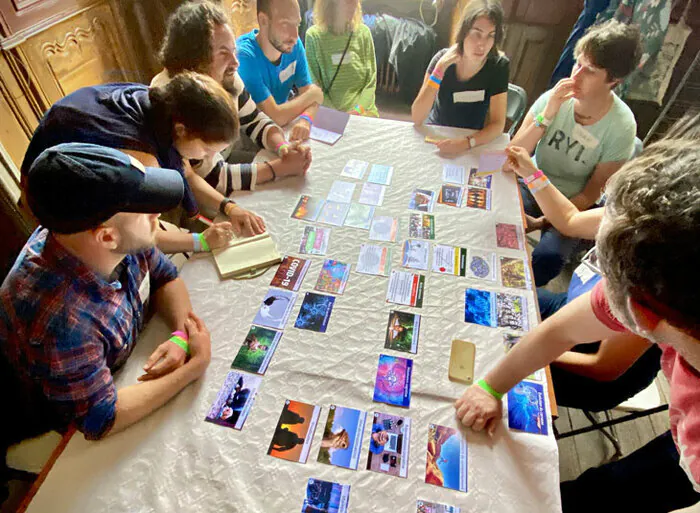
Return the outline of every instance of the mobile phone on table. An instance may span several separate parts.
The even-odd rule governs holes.
[[[455,339],[452,342],[448,374],[450,380],[462,383],[469,384],[473,383],[475,355],[475,345],[471,342]]]

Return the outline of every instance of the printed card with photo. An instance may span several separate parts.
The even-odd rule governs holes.
[[[492,252],[469,248],[467,254],[467,263],[466,276],[469,277],[484,280],[493,281],[497,281],[496,262],[496,254]]]
[[[417,505],[416,513],[461,513],[461,508],[453,506],[444,504],[425,501],[421,500],[417,500],[416,507]]]
[[[360,160],[352,159],[347,162],[341,174],[341,176],[362,180],[367,169],[370,163]]]
[[[267,368],[282,335],[281,331],[255,326],[251,326],[245,340],[233,361],[230,367],[258,374],[263,375]]]
[[[283,329],[288,319],[297,298],[297,293],[287,290],[270,288],[267,292],[257,313],[252,324],[278,329]]]
[[[364,411],[332,405],[329,408],[328,417],[325,426],[317,461],[323,463],[350,469],[357,470],[361,452],[364,427],[367,413]]]
[[[443,164],[443,173],[442,182],[448,183],[464,185],[465,179],[465,169],[463,166],[459,166],[450,164]]]
[[[291,215],[292,218],[309,221],[315,221],[324,205],[325,201],[319,198],[313,198],[307,195],[302,195],[299,199],[297,204]]]
[[[467,289],[465,293],[465,322],[491,327],[499,327],[525,331],[529,330],[527,302],[526,297],[503,293],[499,293],[474,289]]]
[[[320,223],[328,224],[336,226],[342,226],[350,207],[349,203],[340,203],[332,201],[326,201],[317,220]]]
[[[269,286],[281,288],[294,291],[298,290],[302,282],[311,263],[309,260],[287,255],[280,264]]]
[[[393,166],[374,164],[371,168],[367,180],[369,182],[384,185],[390,185],[392,180],[393,172]]]
[[[496,223],[496,235],[497,245],[499,248],[503,248],[520,250],[524,250],[524,238],[521,230],[515,224],[501,223]]]
[[[466,203],[467,207],[475,208],[485,210],[491,210],[491,190],[475,187],[467,187],[467,199]]]
[[[352,203],[348,211],[345,221],[344,226],[366,230],[369,230],[375,210],[374,206],[360,204],[358,203]]]
[[[354,192],[356,187],[356,183],[337,180],[333,182],[333,183],[327,197],[327,201],[333,201],[343,203],[351,203]]]
[[[327,251],[331,230],[328,228],[323,228],[315,226],[305,226],[304,233],[300,244],[299,253],[304,254],[321,255],[325,255]]]
[[[500,259],[500,269],[502,285],[509,288],[528,289],[531,287],[531,282],[529,268],[521,258],[517,258],[501,256]]]
[[[375,412],[373,416],[368,458],[366,469],[380,473],[406,478],[408,471],[411,424],[410,418]]]
[[[373,398],[374,401],[407,408],[410,406],[411,390],[411,382],[413,361],[410,359],[386,355],[380,355],[379,358],[375,383]]]
[[[382,205],[386,189],[385,186],[373,183],[364,183],[359,199],[359,203],[376,206],[380,206]]]
[[[486,152],[482,152],[479,161],[478,172],[482,173],[495,172],[500,171],[507,160],[507,154],[503,151],[490,151]]]
[[[315,286],[315,290],[329,293],[342,295],[345,289],[350,273],[350,265],[329,259],[324,261],[323,265]]]
[[[430,484],[467,493],[468,459],[466,438],[459,430],[434,424],[429,425],[425,482]]]
[[[274,457],[295,462],[306,463],[321,409],[321,407],[292,400],[286,400],[271,441],[267,454]]]
[[[445,245],[435,244],[433,250],[433,258],[432,271],[443,274],[447,274],[457,276],[465,276],[466,271],[467,249]]]
[[[301,513],[347,513],[349,501],[350,489],[350,485],[344,485],[337,483],[310,478],[307,485],[306,494],[302,506]]]
[[[406,240],[403,245],[402,262],[402,267],[421,270],[427,270],[429,261],[430,243],[423,240]]]
[[[500,327],[510,328],[514,330],[529,331],[529,318],[528,313],[527,300],[525,296],[515,295],[504,293],[496,293],[496,302],[497,324]]]
[[[515,345],[521,339],[521,335],[517,335],[508,333],[504,333],[503,338],[504,352],[508,353]],[[532,374],[528,376],[527,380],[531,380],[539,382],[543,382],[546,378],[546,374],[544,369],[539,369]]]
[[[438,198],[438,203],[443,204],[450,206],[457,207],[461,207],[464,192],[464,188],[460,186],[448,184],[441,185],[441,187]]]
[[[392,350],[416,354],[420,329],[421,315],[393,310],[390,311],[384,347]]]
[[[408,208],[414,210],[425,212],[432,212],[435,204],[435,193],[432,191],[420,189],[415,189],[412,193]]]
[[[471,168],[469,174],[468,185],[482,188],[491,189],[493,175],[489,174],[484,176],[476,176],[477,172],[477,168]]]
[[[433,240],[435,239],[435,219],[434,215],[428,214],[409,214],[409,238],[415,238]]]
[[[229,371],[219,392],[205,419],[207,421],[216,424],[241,430],[249,414],[262,379],[260,376],[254,376],[235,371]]]
[[[363,244],[360,249],[360,252],[356,269],[357,273],[376,275],[387,276],[391,267],[391,249],[384,247],[375,245]]]
[[[548,434],[547,413],[545,403],[543,384],[522,381],[510,390],[507,395],[508,417],[508,425],[511,430],[523,431],[528,433],[546,435]]]
[[[414,307],[422,307],[425,282],[425,276],[408,272],[393,270],[391,274],[387,291],[386,302]]]
[[[310,292],[306,292],[303,302],[295,323],[296,328],[325,333],[330,319],[335,300],[335,297]]]
[[[372,240],[388,242],[395,242],[398,231],[398,219],[386,216],[375,216],[373,219],[369,234],[369,239]]]

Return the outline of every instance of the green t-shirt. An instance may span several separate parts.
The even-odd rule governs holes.
[[[538,166],[564,195],[571,198],[582,192],[598,164],[603,163],[625,161],[629,159],[633,151],[636,132],[636,123],[632,110],[615,94],[613,104],[605,116],[593,125],[585,126],[578,125],[574,118],[574,100],[570,99],[564,103],[536,147],[535,156]],[[534,116],[543,112],[551,91],[547,91],[539,97],[530,110],[530,116]]]
[[[352,110],[356,105],[360,105],[371,115],[378,116],[375,100],[376,80],[377,72],[374,46],[370,30],[366,25],[362,24],[354,31],[349,47],[341,63],[340,59],[350,37],[349,33],[338,35],[322,30],[317,26],[313,26],[307,31],[305,43],[309,68],[313,81],[324,90],[324,106],[346,112]],[[341,67],[329,91],[328,89],[339,65]]]

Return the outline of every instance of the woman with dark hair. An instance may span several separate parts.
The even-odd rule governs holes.
[[[412,117],[415,124],[427,123],[478,130],[470,136],[440,141],[437,146],[444,155],[455,155],[490,142],[501,134],[505,126],[509,69],[509,61],[497,48],[503,39],[503,10],[498,0],[474,0],[465,7],[456,45],[440,51],[434,56],[428,68],[423,85],[412,106]]]

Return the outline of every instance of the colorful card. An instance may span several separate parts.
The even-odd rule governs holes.
[[[324,261],[322,268],[316,283],[315,290],[342,295],[345,289],[350,272],[350,265],[329,259]]]
[[[341,173],[341,176],[362,180],[363,177],[370,163],[354,159],[350,159],[347,163]]]
[[[347,203],[340,203],[332,201],[326,201],[317,220],[320,223],[328,224],[336,226],[342,226],[348,212],[350,205]]]
[[[433,260],[432,271],[443,274],[448,274],[456,276],[465,276],[466,271],[467,253],[468,249],[444,245],[435,244],[433,250]]]
[[[296,328],[325,333],[329,322],[335,300],[335,297],[310,292],[306,292],[303,302],[295,323]]]
[[[302,195],[299,199],[297,204],[290,217],[308,221],[315,221],[317,218],[325,202],[323,199],[317,198],[313,198],[307,195]]]
[[[422,240],[406,240],[403,245],[402,262],[402,267],[421,270],[427,270],[428,268],[430,246],[429,242]]]
[[[384,185],[390,185],[392,179],[393,173],[393,166],[374,164],[371,168],[370,173],[368,176],[367,181],[373,183]]]
[[[450,164],[443,164],[443,176],[442,181],[448,183],[464,185],[465,181],[465,169],[463,166],[459,166]]]
[[[482,152],[480,156],[478,172],[483,173],[500,171],[507,160],[507,154],[503,151],[490,151],[488,152]]]
[[[326,200],[343,203],[351,203],[356,185],[356,183],[337,180],[333,182],[333,183]]]
[[[425,483],[430,484],[463,492],[467,492],[468,460],[466,437],[457,429],[431,424],[430,423],[428,440]]]
[[[501,327],[525,331],[529,330],[527,304],[526,297],[467,288],[465,293],[465,322],[491,327]]]
[[[415,189],[412,194],[408,208],[414,210],[425,212],[432,212],[435,202],[435,193],[432,191],[419,189]]]
[[[467,199],[466,203],[467,207],[475,208],[485,210],[491,210],[491,190],[475,187],[467,187]]]
[[[529,267],[525,265],[524,259],[510,257],[500,256],[500,269],[502,284],[503,286],[511,288],[528,289],[531,287],[531,282],[529,274]]]
[[[329,228],[323,228],[315,226],[305,226],[304,233],[300,244],[299,253],[304,254],[325,255],[327,250],[331,231]]]
[[[369,234],[369,239],[374,240],[388,242],[395,242],[398,231],[398,219],[386,216],[375,216],[373,219]]]
[[[461,508],[449,505],[431,502],[421,500],[417,500],[416,507],[417,505],[416,513],[461,513]]]
[[[270,284],[270,286],[296,291],[298,290],[311,263],[310,260],[300,258],[287,255],[280,264]]]
[[[471,168],[469,174],[468,185],[482,188],[491,189],[493,175],[489,174],[484,176],[476,176],[477,168]]]
[[[387,329],[384,348],[392,350],[416,354],[418,342],[421,319],[421,315],[411,313],[392,310],[389,315],[389,319]]]
[[[394,270],[391,272],[386,299],[387,302],[414,307],[422,307],[425,282],[425,276],[408,272]]]
[[[409,238],[416,238],[432,240],[435,239],[435,220],[434,215],[428,214],[410,214],[409,219]]]
[[[316,427],[321,408],[317,406],[291,400],[286,400],[267,453],[268,455],[285,460],[306,463]]]
[[[297,297],[296,293],[286,290],[270,288],[267,292],[257,313],[252,324],[278,329],[283,329],[288,319]]]
[[[261,376],[254,376],[235,371],[229,371],[221,388],[205,420],[212,423],[241,430],[253,404],[255,396],[262,380]]]
[[[504,351],[507,354],[515,345],[522,338],[520,335],[516,335],[507,333],[503,335],[503,339]],[[527,380],[533,380],[538,382],[542,382],[545,380],[546,376],[544,369],[539,369],[532,374],[528,376]]]
[[[496,270],[496,254],[492,252],[469,248],[467,254],[467,263],[466,276],[483,280],[496,281],[497,277]]]
[[[251,326],[245,340],[233,361],[231,367],[257,374],[264,375],[267,368],[283,332],[257,326]]]
[[[374,206],[355,203],[352,203],[348,211],[345,221],[344,226],[362,229],[369,230],[375,210]]]
[[[450,206],[457,207],[461,207],[463,198],[464,188],[460,186],[448,184],[445,184],[441,187],[438,198],[438,203],[443,204]]]
[[[529,317],[528,313],[527,300],[525,296],[515,295],[504,293],[496,293],[496,300],[497,326],[518,330],[525,331],[529,331]]]
[[[385,247],[374,245],[364,244],[361,246],[356,271],[359,273],[386,276],[391,268],[391,249]]]
[[[504,248],[520,250],[524,250],[524,243],[522,231],[514,224],[500,223],[496,223],[496,232],[497,246],[500,248]]]
[[[301,513],[347,513],[349,501],[350,485],[342,485],[338,483],[319,480],[310,478],[307,485],[306,496],[303,502]]]
[[[331,405],[329,411],[318,456],[319,462],[350,469],[357,470],[361,451],[364,427],[367,415],[365,411]]]
[[[368,459],[366,469],[376,472],[406,478],[408,470],[411,421],[412,419],[383,413],[374,412],[370,439]]]
[[[386,189],[385,186],[373,183],[364,183],[359,199],[359,203],[376,206],[380,206],[382,205]]]
[[[547,414],[546,410],[543,386],[542,384],[523,381],[513,387],[507,394],[508,412],[508,425],[510,429],[529,433],[547,435],[548,433]]]
[[[374,401],[407,408],[410,406],[411,390],[411,378],[413,361],[410,359],[386,355],[380,355],[379,358],[373,397]]]

